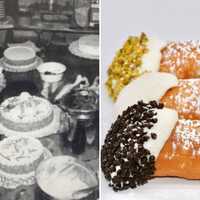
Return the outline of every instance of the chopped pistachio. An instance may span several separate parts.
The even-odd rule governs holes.
[[[133,79],[141,75],[141,73],[142,73],[140,68],[142,63],[142,56],[146,53],[148,52],[147,45],[148,39],[145,33],[140,33],[142,34],[138,37],[132,36],[129,37],[121,49],[118,50],[114,59],[109,67],[108,72],[108,79],[106,82],[106,86],[109,94],[112,98],[115,101],[121,90]]]

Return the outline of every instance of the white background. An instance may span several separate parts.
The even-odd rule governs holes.
[[[101,106],[102,110],[101,115],[102,122],[101,127],[101,141],[103,141],[104,137],[112,122],[112,109],[113,104],[110,99],[109,99],[105,90],[104,83],[106,79],[106,71],[114,56],[117,49],[120,48],[129,35],[137,35],[141,32],[145,32],[150,35],[158,37],[164,40],[191,40],[200,39],[200,1],[196,0],[101,0],[101,67],[102,87]],[[179,198],[181,200],[196,200],[200,199],[200,181],[189,181],[181,179],[169,178],[159,179],[155,179],[149,183],[137,189],[117,193],[113,192],[108,186],[102,174],[101,194],[102,200],[174,200]]]

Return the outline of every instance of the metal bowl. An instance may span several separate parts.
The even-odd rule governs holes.
[[[73,116],[78,119],[85,120],[94,119],[96,114],[98,111],[99,103],[97,94],[93,91],[88,89],[78,89],[73,91],[63,99],[62,103],[67,111]],[[80,108],[75,108],[71,106],[71,104],[73,100],[73,96],[77,96],[82,97],[87,96],[87,94],[88,94],[92,95],[93,101],[93,108],[85,108],[80,106]],[[77,106],[79,106],[78,104]],[[76,99],[75,100],[76,102]]]
[[[96,176],[93,170],[84,163],[71,156],[56,156],[45,161],[41,163],[36,172],[36,178],[37,186],[36,195],[38,199],[45,200],[69,200],[74,199],[73,197],[74,191],[77,191],[81,188],[73,188],[73,180],[78,179],[85,183],[89,187],[98,186],[98,181]],[[90,199],[90,198],[94,191],[90,191],[90,192],[77,199],[85,200],[83,199]],[[66,193],[61,197],[62,192]],[[59,180],[60,177],[62,177],[62,181]],[[62,182],[64,184],[59,184]],[[62,189],[63,186],[63,191]],[[57,189],[54,188],[59,188]]]

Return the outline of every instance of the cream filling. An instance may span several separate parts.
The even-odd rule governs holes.
[[[78,175],[74,175],[74,177],[72,173],[70,178],[70,173],[68,176],[58,175],[50,175],[48,179],[44,179],[39,183],[43,186],[42,189],[43,190],[47,192],[53,197],[60,199],[70,199],[71,195],[75,192],[79,190],[85,189],[89,187],[86,183],[82,182],[78,177],[75,177]]]
[[[168,73],[160,72],[153,72],[151,73],[146,73],[143,75],[135,79],[124,88],[119,95],[117,100],[114,106],[114,112],[116,116],[117,116],[122,113],[122,111],[126,110],[128,106],[135,105],[138,101],[142,100],[146,103],[147,103],[152,100],[160,100],[160,98],[164,95],[167,90],[177,85],[179,83],[178,82],[177,78],[173,75]]]
[[[150,151],[153,156],[154,154],[155,158],[157,158],[159,154],[165,143],[169,137],[178,120],[178,115],[176,111],[171,109],[165,108],[161,109],[158,109],[156,110],[157,114],[155,117],[159,120],[158,121],[150,130],[148,130],[149,137],[151,133],[155,133],[157,134],[157,138],[155,140],[153,139],[149,139],[145,144],[144,142],[144,147]]]
[[[76,159],[71,157],[59,156],[58,156],[51,159],[47,160],[40,165],[37,170],[36,175],[37,182],[41,189],[51,196],[57,199],[72,199],[72,194],[82,189],[85,189],[89,187],[94,183],[92,179],[93,179],[91,175],[90,177],[89,171],[83,168],[84,166],[79,165],[78,162],[76,165]]]
[[[159,71],[160,66],[161,54],[160,50],[161,50],[163,46],[164,48],[165,42],[162,41],[155,38],[149,38],[149,40],[147,44],[148,52],[142,56],[142,60],[141,71],[144,72],[155,72]]]

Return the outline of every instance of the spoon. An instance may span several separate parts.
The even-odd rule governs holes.
[[[89,187],[88,188],[79,190],[73,193],[72,196],[74,199],[78,199],[82,198],[86,196],[93,191],[95,191],[98,187],[96,184],[95,186]]]

